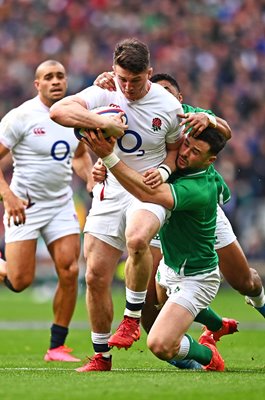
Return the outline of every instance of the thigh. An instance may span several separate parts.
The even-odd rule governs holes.
[[[90,234],[86,233],[84,240],[84,255],[87,262],[87,273],[100,278],[104,277],[104,280],[111,282],[113,278],[119,260],[123,252],[100,239]]]
[[[126,229],[125,231],[126,241],[130,237],[137,237],[141,238],[149,244],[151,240],[158,231],[160,227],[160,221],[158,217],[153,212],[144,209],[134,210],[134,211],[130,210],[127,217]]]
[[[35,273],[36,255],[37,239],[33,239],[31,240],[17,241],[15,242],[7,243],[5,247],[5,255],[7,263],[6,265],[8,277],[12,281],[20,276],[22,277],[26,277],[30,280],[33,280]]]
[[[133,198],[126,214],[127,223],[126,226],[126,233],[133,231],[133,230],[147,232],[149,239],[149,243],[152,240],[164,223],[167,213],[166,209],[162,206],[157,204],[141,202],[139,199]]]
[[[57,272],[61,268],[65,269],[66,268],[70,268],[73,264],[77,264],[79,258],[80,252],[80,235],[76,234],[70,234],[72,235],[67,235],[60,238],[54,241],[48,245],[48,249],[51,256],[55,264]]]
[[[236,239],[234,242],[224,247],[217,250],[217,252],[219,259],[219,264],[220,270],[224,277],[231,286],[237,287],[240,281],[248,281],[251,277],[251,272],[247,260],[241,247]]]
[[[152,327],[148,336],[148,340],[153,342],[157,340],[164,343],[169,347],[171,347],[179,342],[194,320],[194,316],[184,307],[181,305],[167,301],[160,312]]]

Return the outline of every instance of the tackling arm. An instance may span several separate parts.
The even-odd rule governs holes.
[[[113,152],[113,148],[115,141],[113,137],[108,141],[105,140],[101,132],[99,129],[97,135],[92,131],[86,134],[88,145],[95,154],[102,159],[106,167],[111,170],[111,171],[124,188],[140,200],[144,202],[149,202],[159,204],[169,209],[173,209],[174,201],[169,184],[162,184],[154,190],[143,182],[143,178],[141,174],[130,168],[117,157]]]

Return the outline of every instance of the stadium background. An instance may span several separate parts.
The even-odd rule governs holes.
[[[225,209],[248,259],[265,272],[263,261],[265,257],[265,71],[265,0],[244,0],[100,0],[0,0],[0,118],[12,108],[36,94],[33,84],[34,70],[39,63],[50,58],[58,60],[64,64],[68,72],[70,94],[92,84],[98,74],[112,68],[112,53],[116,42],[126,37],[134,36],[149,44],[154,73],[167,72],[177,78],[182,89],[185,103],[212,110],[229,122],[233,135],[216,166],[228,183],[233,197]],[[81,225],[90,206],[90,200],[81,181],[75,177],[73,184]],[[8,157],[0,163],[7,178],[12,176]],[[40,243],[39,258],[43,265],[50,262]],[[1,249],[5,245],[2,222],[0,227]]]

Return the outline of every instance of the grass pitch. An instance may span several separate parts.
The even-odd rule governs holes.
[[[51,306],[52,291],[44,287],[26,291],[20,294],[11,293],[5,287],[0,287],[0,398],[4,400],[26,399],[31,400],[77,400],[81,399],[128,400],[187,399],[198,400],[212,398],[216,400],[227,398],[231,400],[261,400],[265,395],[265,362],[264,335],[265,321],[260,315],[245,304],[243,297],[231,290],[221,289],[213,305],[214,309],[222,315],[239,319],[239,333],[222,338],[218,345],[226,364],[226,371],[221,373],[181,371],[157,359],[147,350],[145,333],[128,351],[113,349],[113,368],[112,372],[77,374],[74,369],[82,363],[44,363],[43,358],[49,342],[49,329],[52,317]],[[84,294],[80,293],[79,298],[67,341],[68,346],[73,347],[75,355],[83,359],[88,355],[93,354],[87,320]],[[116,289],[114,295],[116,324],[121,320],[124,306],[124,291]],[[200,326],[194,324],[191,334],[196,339],[200,334]]]

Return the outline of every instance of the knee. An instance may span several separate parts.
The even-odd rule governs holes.
[[[137,233],[133,233],[135,234],[128,235],[126,238],[127,248],[129,252],[136,253],[140,253],[145,251],[149,246],[149,244],[147,240],[144,236]]]
[[[58,278],[60,283],[67,286],[72,285],[77,282],[79,270],[77,262],[74,262],[74,263],[64,266],[58,268]]]
[[[13,280],[9,279],[7,276],[4,278],[4,282],[6,286],[7,287],[12,291],[17,293],[21,292],[30,286],[32,282],[32,279],[26,277],[22,277],[18,276],[11,279]]]
[[[262,282],[260,277],[256,270],[252,268],[249,269],[249,274],[247,278],[239,280],[239,284],[237,288],[238,291],[243,295],[253,296],[258,296],[260,293],[262,289]]]
[[[170,345],[170,344],[159,337],[148,337],[147,341],[147,345],[151,352],[158,358],[162,360],[169,360],[173,358],[178,352],[180,347],[180,343],[178,343],[174,344],[174,347]]]
[[[85,276],[86,284],[89,289],[93,291],[98,290],[104,290],[104,289],[109,287],[110,285],[109,280],[106,274],[103,274],[100,268],[88,266],[86,272]]]

